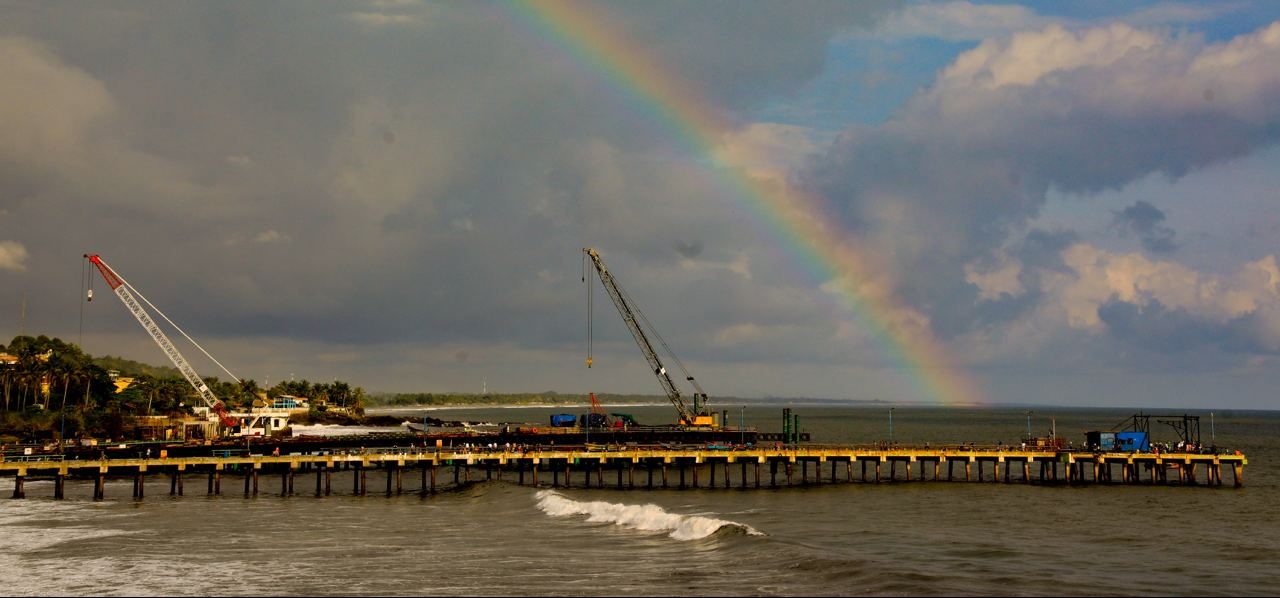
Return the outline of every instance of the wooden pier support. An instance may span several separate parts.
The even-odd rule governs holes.
[[[95,479],[95,483],[93,500],[97,501],[104,500],[105,496],[105,479],[106,467],[101,467]]]
[[[25,499],[25,490],[24,485],[26,476],[23,474],[15,475],[15,483],[12,498],[15,499]]]
[[[54,499],[61,500],[65,498],[65,474],[60,471],[55,474],[55,478]]]

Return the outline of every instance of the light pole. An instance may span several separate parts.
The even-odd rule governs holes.
[[[744,427],[745,413],[745,406],[740,407],[740,445],[745,446],[745,431]]]
[[[889,407],[889,441],[892,446],[893,440],[893,417],[894,407]]]
[[[1027,424],[1027,430],[1026,437],[1028,441],[1032,439],[1031,430],[1031,425],[1030,421],[1032,412],[1034,411],[1029,410],[1025,411]]]

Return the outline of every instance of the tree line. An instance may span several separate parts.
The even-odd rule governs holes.
[[[590,406],[590,400],[588,394],[558,393],[552,390],[538,393],[496,393],[492,394],[444,392],[438,393],[376,393],[369,396],[367,405],[372,406],[402,407],[407,406],[455,406],[478,405],[563,405]],[[665,402],[666,398],[650,395],[614,394],[606,394],[596,393],[597,401],[612,403],[645,403],[661,401]]]
[[[150,365],[114,356],[92,357],[73,343],[42,335],[14,337],[7,345],[0,345],[0,351],[13,357],[0,364],[0,387],[4,393],[0,414],[0,434],[27,439],[71,438],[80,436],[119,438],[134,418],[146,415],[181,416],[190,414],[192,407],[205,405],[199,395],[175,368]],[[364,390],[342,381],[312,383],[306,380],[287,380],[263,390],[255,380],[229,381],[208,377],[203,379],[215,395],[232,411],[248,410],[263,402],[262,396],[290,395],[309,398],[315,406],[317,399],[358,413],[363,411]],[[110,373],[113,369],[133,381],[119,393]]]

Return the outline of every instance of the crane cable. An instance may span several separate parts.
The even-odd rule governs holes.
[[[92,301],[93,278],[90,263],[87,258],[82,260],[81,286],[80,291],[85,300],[79,301],[80,306],[79,315],[78,344],[81,349],[83,349],[84,312],[86,303]]]
[[[172,326],[207,357],[216,364],[233,379],[238,383],[243,381],[235,375],[216,359],[189,335],[158,308],[148,300],[145,296],[126,280],[117,272],[112,270],[121,281],[128,288]]]
[[[676,364],[684,375],[687,381],[691,382],[695,389],[699,393],[705,394],[699,385],[679,358],[671,349],[663,337],[651,323],[636,303],[619,283],[615,279],[614,283],[621,294],[630,306],[632,311],[637,315],[644,325],[649,331],[659,342],[667,354]]]
[[[586,279],[592,274],[588,269],[587,261],[588,257],[584,250],[583,255],[582,269],[583,267],[582,281],[586,284],[587,290],[587,354],[586,363],[588,368],[591,368],[593,361],[593,289],[593,285]]]

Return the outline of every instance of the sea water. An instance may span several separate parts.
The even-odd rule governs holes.
[[[350,472],[333,474],[334,496],[315,498],[309,473],[296,476],[294,497],[279,496],[279,476],[263,475],[259,496],[246,500],[233,476],[223,477],[223,496],[204,496],[203,475],[187,479],[185,497],[169,497],[166,476],[153,477],[144,500],[132,500],[129,479],[110,481],[103,502],[92,502],[92,482],[68,481],[66,501],[52,500],[52,482],[27,481],[25,500],[0,500],[0,578],[7,594],[28,595],[859,595],[1015,594],[1020,595],[1272,595],[1280,558],[1278,446],[1280,413],[1235,411],[1214,413],[1213,441],[1248,454],[1244,489],[1232,489],[1229,469],[1222,488],[1136,485],[1074,486],[946,482],[814,485],[774,489],[549,489],[488,480],[425,497],[412,492],[386,498],[372,472],[368,496],[352,496]],[[904,443],[1015,443],[1027,431],[1026,409],[895,407],[893,440]],[[888,440],[888,407],[792,405],[815,441],[863,443]],[[1083,430],[1111,428],[1130,413],[1125,411],[1032,407],[1032,433],[1040,436],[1056,423],[1057,434],[1083,441]],[[433,418],[542,422],[565,408],[432,410]],[[773,431],[781,427],[780,405],[730,408],[730,419]],[[650,424],[669,419],[667,407],[619,408]],[[1152,420],[1155,439],[1175,439],[1171,428]],[[1210,443],[1209,413],[1202,413],[1202,440]],[[12,494],[12,477],[0,482],[0,497]],[[409,473],[406,490],[417,486]]]

